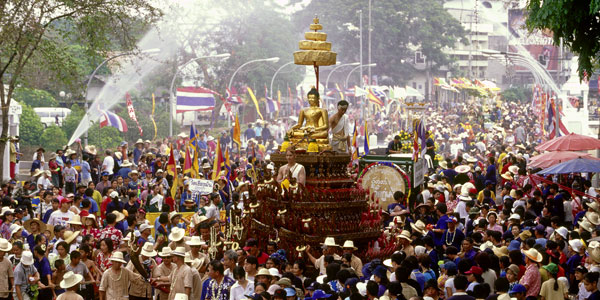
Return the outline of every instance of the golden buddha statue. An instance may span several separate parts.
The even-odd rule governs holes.
[[[326,109],[320,107],[320,97],[318,91],[314,87],[308,92],[307,96],[310,106],[302,109],[299,114],[298,123],[291,128],[287,133],[290,140],[293,144],[299,144],[299,146],[306,149],[306,147],[311,139],[315,139],[321,151],[329,148],[328,134],[329,126],[328,113]]]

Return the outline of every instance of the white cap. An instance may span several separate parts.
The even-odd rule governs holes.
[[[511,214],[509,218],[510,219],[514,219],[519,220],[521,219],[520,215],[515,213],[516,214]]]

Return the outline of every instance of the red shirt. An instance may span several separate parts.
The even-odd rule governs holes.
[[[104,219],[105,219],[105,214],[107,206],[111,201],[110,197],[106,197],[102,202],[100,206],[101,218]]]

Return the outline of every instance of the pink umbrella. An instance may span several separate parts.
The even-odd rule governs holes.
[[[580,157],[583,158],[593,159],[597,159],[588,153],[582,152],[560,151],[555,151],[553,152],[546,152],[542,154],[532,157],[529,162],[529,167],[536,168],[547,168],[563,162],[569,161]]]
[[[536,147],[536,150],[541,151],[582,151],[589,150],[600,149],[600,141],[599,139],[582,135],[573,133],[563,136],[548,141]]]

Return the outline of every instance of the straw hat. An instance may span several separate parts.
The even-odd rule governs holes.
[[[128,177],[129,177],[131,178],[133,174],[139,175],[139,172],[136,170],[132,170],[132,171],[128,173]]]
[[[507,171],[507,172],[501,175],[502,178],[506,180],[511,181],[513,180],[513,178],[510,172]]]
[[[326,237],[325,242],[320,244],[323,246],[330,247],[338,247],[340,246],[335,243],[335,239],[332,237]]]
[[[70,155],[77,154],[76,151],[72,150],[73,149],[68,149],[64,155],[65,157],[69,157]]]
[[[121,164],[120,166],[123,167],[129,167],[133,165],[129,160],[124,160]]]
[[[85,152],[86,152],[92,155],[96,155],[97,154],[97,150],[95,146],[93,145],[89,145],[84,148]]]
[[[68,244],[69,244],[74,240],[75,240],[80,233],[80,231],[73,232],[68,230],[69,231],[65,231],[63,235],[64,237],[64,241]]]
[[[114,154],[117,159],[120,160],[122,157],[123,156],[121,152],[115,152]]]
[[[157,253],[154,249],[154,245],[152,243],[148,242],[146,242],[143,246],[141,253],[143,256],[150,257],[154,257],[158,254]]]
[[[259,276],[265,276],[272,277],[272,276],[268,269],[266,268],[261,268],[261,270],[260,268],[255,276],[255,278]]]
[[[43,233],[46,229],[46,224],[37,218],[33,218],[28,220],[24,223],[24,225],[25,229],[29,232],[31,232],[31,224],[33,223],[37,223],[39,226],[39,231]]]
[[[17,224],[11,224],[9,228],[9,229],[11,232],[11,236],[23,229],[23,227]]]
[[[121,251],[114,251],[109,260],[115,262],[119,262],[124,264],[127,263],[124,259],[123,254]]]
[[[83,217],[84,218],[83,222],[84,221],[86,220],[84,219],[90,219],[94,221],[94,225],[93,226],[97,228],[98,226],[97,220],[95,215],[91,214],[88,215]]]
[[[467,165],[460,165],[455,168],[455,171],[458,173],[468,173],[470,171],[471,167]]]
[[[519,169],[519,167],[515,165],[513,165],[508,167],[509,172],[513,174],[514,175],[518,175]]]
[[[27,250],[22,252],[21,260],[20,261],[23,265],[28,266],[33,265],[34,261],[33,255],[31,251]]]
[[[597,201],[593,200],[592,202],[588,204],[588,209],[593,210],[591,211],[599,212],[600,210],[600,206]]]
[[[185,257],[185,247],[181,246],[180,247],[176,247],[176,249],[171,252],[171,256],[174,256]]]
[[[173,211],[169,213],[169,220],[172,220],[174,217],[179,216],[181,217],[181,214],[175,211]]]
[[[540,262],[543,260],[543,256],[537,250],[533,248],[532,248],[528,250],[522,250],[522,253],[527,257],[532,260],[536,262]]]
[[[400,233],[402,234],[397,235],[397,238],[401,239],[405,239],[409,241],[413,240],[411,239],[411,235],[409,231],[405,230],[404,230]]]
[[[585,217],[590,223],[596,226],[600,225],[600,217],[598,214],[598,213],[588,211],[587,213],[586,211]]]
[[[492,249],[494,254],[499,257],[506,256],[510,255],[509,254],[509,251],[506,245],[501,247],[493,247]]]
[[[68,271],[63,275],[63,279],[60,283],[60,287],[64,289],[67,289],[72,287],[78,284],[83,280],[83,276],[78,274],[76,274],[72,271]]]
[[[0,251],[4,252],[8,252],[12,250],[12,244],[9,243],[9,241],[3,238],[0,238]]]
[[[441,161],[440,163],[439,161],[439,166],[443,169],[448,169],[448,166],[446,161]]]
[[[81,223],[81,219],[80,215],[75,215],[66,223],[73,225],[84,225]]]
[[[172,251],[170,247],[163,247],[161,251],[161,252],[158,253],[158,256],[163,257],[170,257],[172,255]]]
[[[424,221],[418,220],[417,222],[413,223],[412,223],[409,225],[413,228],[412,229],[422,234],[425,234],[426,232],[426,225],[422,222]]]
[[[202,246],[207,244],[203,241],[201,239],[199,236],[192,236],[190,240],[185,242],[187,243],[186,244],[190,246]]]
[[[594,229],[593,225],[585,218],[582,219],[582,220],[578,222],[578,225],[585,230],[589,232],[592,232]]]
[[[125,215],[122,213],[118,211],[113,211],[112,213],[116,215],[116,221],[117,223],[125,219]]]
[[[56,159],[57,158],[57,154],[53,152],[53,153],[50,154],[49,159],[49,160]]]
[[[44,171],[39,169],[35,169],[32,175],[34,177],[36,177],[41,175],[45,172]]]
[[[357,250],[358,248],[354,246],[354,244],[352,240],[346,240],[343,245],[342,248],[343,249],[350,249]]]
[[[144,142],[140,137],[135,143],[134,145],[141,144],[145,143]]]
[[[171,231],[171,232],[168,238],[170,239],[168,240],[174,241],[176,242],[182,240],[185,234],[185,231],[182,229],[178,227],[174,227]]]

